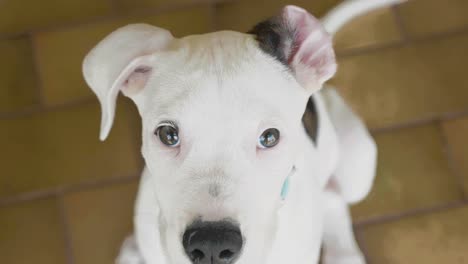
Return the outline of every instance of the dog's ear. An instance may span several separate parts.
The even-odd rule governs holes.
[[[273,56],[292,70],[298,82],[311,93],[321,88],[324,82],[331,78],[335,73],[337,67],[331,37],[325,30],[320,21],[303,9],[295,6],[286,6],[278,16],[271,18],[256,25],[249,33],[256,35],[260,48],[267,53]]]
[[[98,45],[91,50],[85,58],[83,64],[83,71],[85,79],[100,101],[102,114],[100,137],[101,141],[106,139],[112,126],[115,113],[117,94],[121,91],[128,96],[138,93],[145,86],[152,71],[152,67],[153,54],[166,48],[173,39],[171,33],[166,30],[156,27],[144,24],[133,24],[121,28],[115,31],[102,40]]]

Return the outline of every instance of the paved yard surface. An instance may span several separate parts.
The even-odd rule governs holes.
[[[95,264],[113,263],[122,239],[132,231],[132,207],[143,162],[140,156],[140,122],[134,106],[125,98],[119,98],[117,119],[108,141],[102,143],[97,140],[100,114],[97,101],[82,79],[81,62],[87,51],[110,31],[131,22],[145,22],[168,28],[177,36],[208,32],[219,29],[247,30],[258,21],[275,13],[285,4],[298,4],[320,17],[340,0],[232,0],[228,1],[190,0],[2,0],[0,5],[0,254],[2,263],[52,264],[56,263]],[[356,231],[361,246],[371,264],[402,263],[468,263],[468,18],[468,0],[414,0],[402,5],[377,11],[355,20],[338,33],[335,39],[340,65],[338,75],[331,81],[370,127],[379,147],[379,163],[377,181],[368,199],[352,208]]]

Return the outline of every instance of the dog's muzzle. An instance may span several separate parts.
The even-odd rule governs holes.
[[[193,264],[233,264],[238,258],[241,252],[243,245],[243,241],[241,232],[238,226],[228,221],[210,222],[205,222],[197,221],[188,227],[184,233],[182,242],[186,253]]]

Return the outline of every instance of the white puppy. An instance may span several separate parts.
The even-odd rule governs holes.
[[[176,39],[167,30],[143,24],[130,25],[117,30],[100,42],[86,57],[83,67],[85,79],[97,96],[102,106],[101,140],[106,138],[112,125],[117,95],[120,91],[135,102],[143,122],[143,155],[146,165],[141,181],[135,213],[136,239],[126,240],[118,263],[174,264],[198,263],[203,264],[265,264],[288,263],[301,264],[317,262],[323,244],[325,263],[365,263],[355,241],[347,204],[359,201],[367,195],[373,182],[377,149],[363,124],[331,87],[318,92],[337,69],[330,35],[351,18],[370,9],[397,2],[399,0],[359,0],[345,2],[329,14],[322,23],[301,8],[287,5],[278,16],[258,24],[249,34],[225,31]]]

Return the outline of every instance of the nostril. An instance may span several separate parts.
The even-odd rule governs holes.
[[[182,237],[182,243],[187,256],[193,264],[234,264],[239,257],[242,251],[243,243],[241,232],[238,226],[226,221],[214,222],[200,222],[202,221],[194,223],[188,227]]]
[[[222,260],[231,260],[234,256],[234,252],[233,252],[230,250],[224,250],[219,254],[219,258]]]
[[[201,250],[197,249],[193,250],[190,254],[190,259],[197,262],[201,261],[205,256],[205,255]]]

